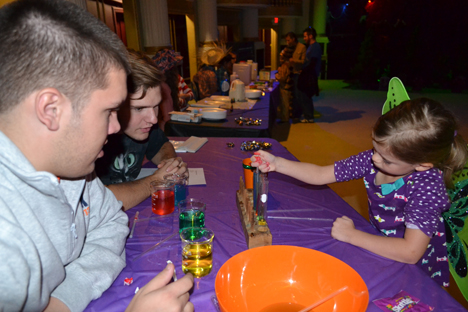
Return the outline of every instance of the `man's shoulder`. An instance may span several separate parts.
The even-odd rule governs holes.
[[[296,48],[296,50],[306,50],[306,46],[303,44],[299,42],[298,41]]]

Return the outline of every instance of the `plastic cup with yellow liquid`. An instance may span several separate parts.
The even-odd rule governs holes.
[[[213,260],[212,251],[214,235],[212,230],[204,228],[192,227],[183,230],[180,234],[182,249],[182,269],[184,273],[192,273],[193,277],[199,278],[208,275],[212,269],[212,258]]]

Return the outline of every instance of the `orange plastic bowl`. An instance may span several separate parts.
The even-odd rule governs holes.
[[[236,312],[241,311],[250,312],[271,312],[278,311],[285,312],[292,311],[297,312],[347,285],[348,289],[342,292],[332,299],[313,309],[314,312],[325,312],[333,311],[358,312],[366,310],[369,298],[367,287],[358,273],[345,263],[331,256],[321,252],[301,247],[276,245],[255,248],[239,253],[227,261],[219,270],[215,282],[215,290],[219,303],[222,312]]]

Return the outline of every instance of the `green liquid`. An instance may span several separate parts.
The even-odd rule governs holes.
[[[181,232],[185,229],[191,227],[197,227],[204,228],[205,226],[205,216],[204,212],[195,210],[191,211],[187,211],[180,213],[179,218],[179,232]]]

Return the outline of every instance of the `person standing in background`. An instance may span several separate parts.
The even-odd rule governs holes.
[[[304,30],[304,41],[308,47],[306,53],[306,58],[299,76],[297,86],[299,90],[304,96],[301,102],[302,106],[303,116],[301,116],[301,122],[314,123],[314,106],[312,97],[315,95],[319,96],[318,79],[320,72],[322,51],[320,46],[316,41],[316,32],[314,28],[309,27]]]
[[[301,116],[302,112],[302,102],[305,101],[303,92],[299,91],[297,86],[300,72],[305,61],[306,50],[306,46],[302,43],[298,42],[297,37],[294,32],[290,32],[286,34],[286,42],[289,49],[293,49],[293,53],[289,61],[293,69],[292,77],[294,86],[292,90],[293,97],[292,100],[292,110],[291,114],[294,121],[298,121]]]

